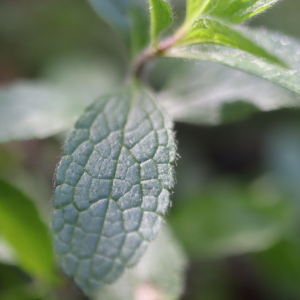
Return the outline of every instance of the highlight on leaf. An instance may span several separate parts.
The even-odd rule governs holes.
[[[137,263],[149,244],[156,236],[159,230],[163,215],[169,206],[169,190],[174,186],[173,169],[172,163],[175,159],[175,145],[172,129],[172,123],[150,94],[140,87],[129,87],[118,93],[102,97],[89,107],[78,121],[64,147],[65,156],[61,160],[56,173],[57,186],[54,199],[53,229],[55,233],[55,247],[63,268],[67,275],[74,277],[76,283],[86,294],[96,288],[113,282],[120,277],[126,267],[130,267]]]
[[[158,37],[161,32],[169,26],[172,22],[172,11],[170,7],[169,3],[163,0],[149,0],[150,15],[151,19],[150,21],[151,23],[150,33],[151,37],[151,43],[154,44],[157,40]]]

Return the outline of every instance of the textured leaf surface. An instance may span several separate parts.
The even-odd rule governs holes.
[[[80,118],[64,147],[65,156],[61,160],[56,173],[57,186],[54,199],[53,229],[55,233],[55,244],[56,252],[60,256],[63,268],[68,275],[74,277],[78,286],[86,292],[101,285],[114,282],[122,273],[125,267],[130,267],[138,261],[150,241],[154,239],[158,232],[162,218],[169,205],[169,189],[173,187],[173,168],[171,164],[175,158],[175,146],[171,128],[172,124],[168,117],[157,107],[153,98],[146,92],[140,89],[127,88],[118,94],[102,97],[86,110],[85,114]]]
[[[151,42],[154,43],[161,32],[163,30],[169,26],[172,22],[172,12],[169,3],[163,0],[149,0],[150,9],[151,21]]]
[[[160,232],[156,240],[150,245],[148,250],[137,266],[127,271],[115,284],[107,286],[99,291],[92,299],[96,300],[116,300],[143,299],[145,294],[153,299],[166,300],[174,300],[179,299],[184,289],[185,269],[187,265],[187,260],[185,254],[180,245],[173,235],[169,228],[165,225]]]
[[[186,21],[197,19],[201,14],[206,15],[214,16],[232,23],[238,23],[242,22],[267,9],[277,2],[279,1],[277,0],[217,0],[187,0],[187,12]]]
[[[284,68],[274,64],[269,63],[265,60],[244,52],[244,51],[233,49],[222,46],[207,44],[200,44],[191,46],[174,48],[167,53],[167,56],[178,57],[187,59],[206,60],[220,63],[246,72],[268,80],[283,87],[295,92],[300,93],[300,44],[298,40],[269,31],[265,30],[252,30],[244,28],[243,33],[254,41],[260,46],[276,56],[290,67],[290,69]]]
[[[4,181],[0,180],[0,188],[1,192],[0,197],[0,232],[2,236],[10,245],[13,248],[16,259],[24,270],[45,280],[50,281],[54,281],[56,276],[55,271],[55,262],[53,256],[51,238],[46,225],[41,219],[35,206],[30,199],[17,189]]]
[[[272,63],[276,63],[280,64],[280,61],[273,55],[269,53],[250,39],[246,37],[240,32],[234,29],[229,27],[225,24],[213,19],[205,18],[201,18],[196,21],[191,29],[184,38],[179,41],[179,45],[188,45],[200,43],[213,43],[234,48],[239,49],[257,56],[268,60]]]
[[[152,76],[158,77],[157,73],[163,64],[170,64],[172,67],[169,72],[162,74],[163,78],[168,78],[159,95],[160,101],[165,107],[174,120],[184,122],[198,124],[208,124],[213,125],[245,119],[258,111],[270,111],[282,108],[300,107],[300,96],[297,94],[270,82],[231,68],[222,65],[204,61],[196,63],[193,61],[188,62],[181,60],[169,60],[162,61],[162,58],[157,64],[157,70]]]

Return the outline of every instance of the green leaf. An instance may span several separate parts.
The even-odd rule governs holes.
[[[300,107],[300,97],[295,93],[281,87],[270,82],[231,68],[218,64],[203,61],[196,64],[192,61],[187,62],[182,60],[175,59],[165,60],[161,59],[157,61],[156,66],[151,77],[158,78],[160,75],[166,81],[158,95],[160,101],[165,107],[174,120],[181,122],[191,123],[196,124],[215,125],[244,119],[254,114],[258,111],[270,111],[282,108]],[[162,73],[161,68],[166,69],[170,65],[168,72]]]
[[[57,186],[54,199],[53,229],[55,233],[55,246],[57,254],[61,257],[61,264],[67,275],[73,277],[78,286],[87,293],[95,288],[114,281],[122,274],[124,269],[135,264],[145,251],[147,246],[157,235],[163,215],[169,206],[169,190],[174,186],[173,169],[172,163],[175,159],[175,147],[171,121],[158,106],[151,95],[139,87],[129,87],[119,93],[101,97],[89,107],[78,121],[64,147],[65,156],[61,160],[56,173]]]
[[[282,195],[274,191],[274,186],[272,181],[263,180],[256,182],[252,185],[246,186],[238,182],[224,180],[219,183],[212,185],[194,196],[188,198],[174,206],[170,214],[168,219],[175,233],[192,256],[197,257],[221,257],[259,251],[267,249],[280,240],[282,236],[288,232],[294,224],[293,209]]]
[[[184,281],[185,269],[187,265],[187,259],[179,243],[172,234],[167,226],[164,226],[155,241],[150,245],[148,250],[137,266],[127,271],[122,278],[112,285],[106,286],[97,293],[93,298],[95,300],[99,299],[112,300],[117,300],[140,299],[140,295],[146,294],[156,296],[156,299],[167,300],[171,299],[174,300],[179,299],[184,289]]]
[[[78,114],[78,110],[83,108],[84,104],[79,100],[75,98],[72,103],[70,96],[62,90],[51,84],[42,82],[17,82],[0,90],[0,143],[16,140],[23,140],[35,138],[43,138],[54,134],[66,129],[74,119],[74,114]]]
[[[55,263],[52,251],[52,247],[50,235],[47,227],[40,217],[36,208],[32,201],[21,192],[11,185],[1,180],[0,181],[0,188],[1,192],[0,197],[0,233],[12,247],[16,256],[16,259],[24,270],[43,280],[53,282],[56,280],[55,267]]]
[[[127,43],[131,46],[132,54],[135,54],[144,47],[145,47],[148,41],[148,37],[145,33],[148,29],[149,24],[147,16],[146,4],[146,0],[88,0],[92,6],[99,16],[114,28],[121,33]]]
[[[279,0],[213,0],[187,0],[187,9],[186,22],[192,23],[202,15],[207,15],[219,18],[228,22],[233,23],[239,23],[244,21],[269,8]]]
[[[158,35],[172,23],[172,12],[169,3],[163,0],[149,0],[150,9],[151,21],[151,28],[150,32],[151,38],[151,42],[154,43],[157,41]]]
[[[244,36],[243,33],[229,27],[225,24],[213,19],[205,18],[201,18],[196,21],[191,29],[177,44],[182,45],[189,45],[201,43],[212,43],[239,49],[265,59],[272,63],[279,64],[283,65],[278,58],[273,55],[269,53],[250,39]]]
[[[130,27],[131,31],[130,32],[130,43],[131,55],[133,58],[138,55],[139,55],[142,50],[148,45],[149,41],[149,34],[145,34],[149,32],[149,20],[148,9],[147,4],[145,0],[131,0],[129,9]]]
[[[22,140],[40,138],[44,138],[61,132],[69,129],[85,107],[95,100],[99,94],[107,93],[114,86],[120,84],[121,80],[116,66],[107,59],[103,57],[98,60],[92,57],[72,56],[66,57],[64,56],[52,62],[43,72],[44,79],[37,81],[17,81],[9,85],[0,88],[0,143],[16,140]]]
[[[300,45],[299,41],[290,37],[280,35],[271,31],[263,30],[252,30],[244,28],[243,33],[268,52],[277,57],[287,65],[291,67],[291,69],[283,68],[276,64],[272,64],[264,59],[252,55],[240,50],[217,45],[207,44],[201,44],[183,47],[176,47],[170,50],[166,54],[167,56],[176,57],[187,59],[206,60],[220,63],[249,73],[270,81],[296,93],[300,93],[300,60],[298,50]]]
[[[205,10],[211,1],[212,0],[187,0],[186,18],[185,22],[191,24],[193,24],[196,19],[198,19]]]
[[[92,6],[102,19],[122,33],[123,35],[128,36],[129,34],[129,27],[130,25],[128,15],[128,0],[88,0]]]

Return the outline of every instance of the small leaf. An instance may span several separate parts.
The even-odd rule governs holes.
[[[244,21],[269,8],[279,0],[276,0],[217,0],[187,0],[187,9],[186,22],[190,22],[192,23],[202,15],[207,15],[219,18],[228,22],[233,23],[240,23]]]
[[[150,245],[148,250],[137,266],[127,271],[122,278],[112,285],[107,286],[100,290],[93,298],[95,300],[116,300],[143,299],[142,295],[152,295],[153,299],[160,300],[179,299],[184,289],[184,275],[187,264],[187,260],[181,246],[175,238],[170,230],[167,226],[164,225],[156,240]]]
[[[243,33],[267,51],[277,57],[293,69],[288,69],[281,67],[277,64],[272,64],[264,59],[248,54],[243,51],[222,46],[210,44],[199,44],[191,46],[181,47],[176,47],[168,51],[165,55],[172,57],[178,57],[186,59],[206,60],[220,63],[246,72],[268,80],[285,88],[300,94],[300,59],[298,54],[300,47],[299,41],[290,37],[280,35],[271,31],[263,30],[252,30],[244,28]]]
[[[56,173],[57,186],[54,199],[53,229],[55,233],[55,246],[57,254],[61,257],[61,263],[66,274],[74,278],[78,286],[87,293],[97,287],[113,282],[122,274],[124,269],[135,264],[145,251],[147,246],[157,235],[163,215],[169,206],[169,191],[174,185],[172,162],[175,158],[175,148],[171,121],[157,105],[153,97],[142,89],[130,87],[117,94],[103,96],[90,106],[76,124],[64,147],[65,156],[61,160]]]
[[[11,185],[1,180],[0,181],[0,188],[1,192],[0,197],[0,232],[13,249],[16,256],[16,259],[24,270],[37,277],[47,281],[54,282],[56,279],[54,256],[53,258],[51,239],[47,227],[41,219],[35,206],[29,198],[28,198],[21,192]]]
[[[191,29],[185,36],[183,39],[179,40],[178,45],[189,45],[201,43],[213,43],[234,48],[239,49],[257,56],[268,60],[272,63],[275,63],[283,65],[278,58],[273,55],[269,53],[250,39],[246,37],[240,32],[229,27],[227,25],[216,20],[205,18],[201,18],[196,21]]]
[[[150,9],[151,21],[151,31],[150,29],[151,35],[151,42],[154,43],[156,42],[158,35],[172,23],[172,12],[169,3],[163,0],[149,0]]]

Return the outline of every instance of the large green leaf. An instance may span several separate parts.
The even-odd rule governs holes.
[[[238,182],[222,180],[219,184],[217,183],[196,194],[182,201],[173,207],[168,219],[173,227],[175,233],[189,252],[195,257],[222,257],[267,249],[275,244],[287,232],[291,229],[294,224],[294,216],[293,209],[282,195],[274,191],[273,184],[265,180],[248,187]]]
[[[277,0],[216,0],[187,0],[187,9],[186,22],[192,23],[202,15],[208,15],[220,18],[227,21],[231,23],[238,23],[242,22],[267,9],[277,2],[279,1]]]
[[[299,71],[300,67],[299,48],[299,43],[296,39],[278,34],[271,31],[263,30],[252,30],[244,28],[243,33],[267,51],[277,57],[288,65],[291,69],[280,67],[279,65],[270,63],[264,59],[254,56],[243,51],[222,46],[209,44],[201,44],[183,47],[176,47],[170,50],[166,54],[167,56],[176,57],[187,59],[206,60],[220,63],[246,72],[268,80],[285,88],[295,92],[300,93],[300,75]]]
[[[150,9],[151,21],[151,32],[150,34],[152,43],[155,43],[159,34],[172,23],[172,12],[169,3],[163,0],[149,0]]]
[[[16,82],[0,90],[0,143],[16,140],[23,140],[37,138],[43,138],[57,133],[68,128],[74,119],[74,115],[78,114],[78,111],[83,110],[84,104],[77,98],[72,99],[70,95],[63,90],[54,85],[43,82]]]
[[[122,278],[112,285],[107,286],[100,290],[92,299],[118,300],[143,299],[142,295],[152,296],[152,299],[169,300],[175,300],[180,298],[184,288],[184,281],[185,270],[187,263],[185,255],[177,241],[172,234],[167,226],[164,226],[155,241],[150,245],[148,250],[137,266],[127,271]]]
[[[40,217],[36,208],[30,199],[17,189],[11,185],[1,180],[0,181],[0,188],[1,192],[0,197],[0,232],[1,234],[13,248],[16,259],[24,270],[36,276],[41,279],[52,282],[56,280],[55,265],[53,254],[51,239],[46,225]]]
[[[160,100],[174,120],[187,123],[215,125],[230,122],[243,120],[259,111],[270,111],[282,108],[300,107],[300,98],[297,94],[272,83],[258,78],[240,71],[218,64],[210,62],[198,62],[196,65],[194,61],[187,62],[179,59],[165,60],[161,59],[157,61],[150,77],[159,78],[160,82],[165,81],[158,96]],[[168,67],[169,72],[161,72],[162,67],[165,71]]]
[[[61,160],[56,173],[57,186],[54,199],[53,229],[55,233],[55,246],[57,254],[61,257],[61,261],[64,271],[70,276],[74,277],[78,286],[87,293],[91,290],[106,283],[113,283],[123,272],[124,268],[134,265],[142,255],[148,245],[157,235],[163,215],[169,206],[169,191],[174,183],[172,164],[175,158],[175,148],[171,121],[157,105],[151,95],[139,87],[129,87],[116,94],[100,97],[94,104],[90,106],[78,121],[64,147],[65,156]]]
[[[61,57],[54,61],[44,69],[43,74],[44,79],[37,81],[18,81],[6,86],[0,87],[0,143],[16,140],[22,140],[38,138],[44,138],[53,135],[70,128],[83,109],[102,93],[106,93],[114,86],[120,83],[121,79],[116,66],[107,59],[95,59],[94,57],[72,56],[70,57]]]
[[[219,21],[213,19],[207,18],[199,18],[194,24],[190,31],[181,39],[178,42],[179,45],[189,45],[201,43],[212,43],[239,49],[257,56],[266,59],[272,63],[276,63],[280,64],[280,61],[273,55],[269,53],[250,39],[244,36],[243,33],[229,27],[225,24]]]

